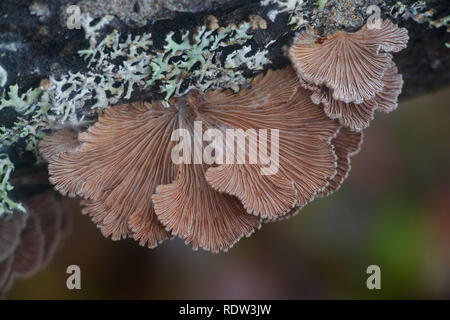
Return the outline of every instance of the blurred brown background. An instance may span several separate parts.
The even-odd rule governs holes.
[[[335,299],[370,298],[450,298],[450,164],[450,88],[401,102],[398,110],[388,115],[379,114],[366,133],[362,152],[352,160],[353,170],[341,189],[332,196],[314,201],[301,211],[299,215],[286,221],[266,225],[249,239],[243,239],[228,252],[216,255],[201,251],[194,252],[180,240],[168,241],[156,249],[141,248],[131,240],[116,242],[104,238],[87,216],[81,215],[77,201],[67,199],[67,214],[73,217],[72,231],[48,267],[27,280],[17,280],[6,298],[13,299],[110,299],[266,299],[329,298]],[[66,287],[66,267],[73,264],[81,266],[82,289],[70,291]],[[381,267],[381,290],[370,291],[366,287],[366,268],[373,263]]]

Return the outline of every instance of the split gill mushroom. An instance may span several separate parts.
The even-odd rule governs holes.
[[[311,93],[298,85],[298,78],[291,66],[255,77],[251,87],[236,93],[227,90],[210,90],[203,94],[192,90],[188,95],[171,99],[169,107],[164,107],[160,100],[150,103],[142,101],[107,108],[95,124],[83,132],[63,129],[45,137],[40,144],[40,150],[49,163],[50,182],[64,195],[82,198],[83,213],[90,215],[105,236],[116,240],[131,238],[148,247],[154,247],[166,239],[176,236],[191,244],[194,249],[201,248],[214,252],[226,251],[242,237],[251,235],[262,223],[291,216],[314,198],[328,194],[337,189],[348,173],[350,157],[359,149],[362,134],[347,133],[338,122],[326,116],[322,106],[314,104],[310,98]],[[279,129],[279,168],[274,174],[264,175],[261,170],[267,163],[212,163],[174,162],[171,156],[176,143],[171,137],[175,129],[186,129],[196,140],[194,131],[195,121],[200,121],[206,130],[213,128],[225,134],[228,128],[245,132],[251,129]],[[233,140],[232,144],[243,151],[246,160],[255,146],[250,142],[247,148],[240,146],[239,140]],[[226,142],[223,146],[224,155],[232,146]],[[250,141],[252,136],[246,135],[241,142]],[[206,146],[205,140],[196,142]]]
[[[323,104],[325,112],[330,118],[338,119],[341,124],[354,130],[361,130],[368,127],[376,110],[389,112],[396,108],[398,95],[400,94],[403,83],[402,77],[397,72],[391,53],[400,51],[406,47],[409,38],[405,28],[400,28],[388,20],[383,20],[378,28],[371,28],[366,25],[354,33],[339,31],[324,38],[319,37],[317,30],[308,29],[298,34],[288,51],[288,55],[298,75],[300,85],[311,91],[311,98],[315,104]]]

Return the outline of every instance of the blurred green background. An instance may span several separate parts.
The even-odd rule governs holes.
[[[365,141],[361,152],[352,161],[353,170],[341,189],[329,197],[313,201],[296,216],[288,220],[265,225],[249,239],[243,239],[228,252],[215,255],[202,251],[194,252],[180,240],[168,241],[155,249],[142,248],[131,240],[115,242],[104,238],[87,216],[81,215],[77,201],[66,199],[67,214],[73,217],[72,231],[48,267],[27,280],[17,280],[6,298],[13,299],[110,299],[276,299],[321,298],[342,299],[365,298],[373,299],[394,298],[450,298],[450,88],[437,92],[412,99],[403,99],[397,111],[387,115],[378,113],[370,128],[365,133]],[[81,266],[82,289],[70,291],[66,287],[66,267],[73,264]],[[381,290],[368,290],[366,286],[367,267],[373,264],[381,267]]]

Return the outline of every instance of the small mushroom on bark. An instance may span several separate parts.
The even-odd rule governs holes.
[[[388,20],[384,20],[379,27],[371,29],[366,25],[354,34],[340,31],[321,39],[316,31],[309,29],[299,34],[288,51],[288,55],[299,77],[299,84],[312,92],[311,97],[314,102],[325,106],[325,114],[334,119],[339,119],[341,124],[355,130],[360,130],[368,126],[373,117],[375,110],[379,109],[385,112],[395,109],[403,82],[392,60],[391,52],[398,52],[406,47],[408,39],[407,30],[403,28],[399,28]]]
[[[373,119],[374,115],[377,110],[387,113],[396,109],[397,105],[397,100],[403,84],[402,76],[397,73],[397,69],[393,62],[384,74],[383,79],[384,86],[382,91],[376,93],[375,97],[360,104],[351,103],[347,103],[333,99],[329,89],[324,87],[319,90],[314,91],[311,96],[311,99],[314,103],[323,105],[325,114],[332,119],[338,119],[340,123],[344,126],[358,131],[368,127]]]

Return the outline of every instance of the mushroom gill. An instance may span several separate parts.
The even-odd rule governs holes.
[[[180,164],[176,180],[170,184],[157,186],[156,192],[152,197],[156,213],[160,221],[171,234],[178,236],[191,244],[194,250],[201,248],[213,252],[226,251],[244,236],[250,236],[260,225],[259,219],[248,214],[236,198],[216,191],[209,186],[205,179],[206,166],[199,164]]]
[[[66,128],[56,132],[56,133],[47,137],[42,141],[39,146],[39,150],[44,159],[48,162],[53,158],[64,152],[75,149],[79,147],[78,134],[76,130],[70,128]]]
[[[397,73],[397,69],[393,62],[385,72],[383,78],[384,85],[383,90],[376,93],[375,97],[360,104],[351,103],[347,103],[333,99],[329,89],[324,87],[321,88],[320,91],[314,91],[311,96],[311,99],[314,103],[323,105],[325,114],[332,119],[338,119],[343,126],[359,131],[368,127],[373,119],[375,111],[379,110],[385,113],[392,111],[397,107],[397,100],[403,84],[402,76]]]
[[[403,82],[392,60],[391,52],[398,52],[406,47],[408,39],[406,28],[400,28],[388,20],[384,20],[378,28],[371,29],[365,26],[355,33],[350,33],[339,31],[324,38],[319,37],[317,31],[309,29],[299,34],[288,51],[288,55],[299,77],[300,85],[312,91],[311,97],[314,102],[325,106],[325,114],[334,119],[338,119],[342,125],[356,130],[360,130],[367,127],[372,119],[375,110],[379,109],[386,112],[395,109]]]
[[[157,185],[171,183],[177,171],[170,158],[170,151],[174,144],[170,140],[172,130],[176,128],[176,117],[173,109],[165,109],[160,102],[153,103],[137,102],[107,109],[97,122],[85,132],[78,135],[80,146],[68,150],[49,160],[50,182],[64,195],[83,197],[83,213],[90,215],[106,237],[110,236],[115,241],[132,235],[142,245],[155,246],[169,236],[157,219],[151,202],[151,197]],[[43,147],[51,147],[50,141],[55,139],[50,136],[42,141]],[[61,138],[72,139],[67,135],[57,134]],[[56,152],[53,150],[48,150],[49,155]]]
[[[363,131],[353,131],[343,126],[331,142],[334,147],[334,150],[338,159],[337,162],[337,173],[330,179],[326,188],[320,192],[319,196],[326,196],[338,190],[350,172],[351,166],[351,158],[359,152],[363,141]]]
[[[329,177],[334,176],[336,158],[331,146],[330,141],[338,129],[338,124],[326,117],[320,107],[314,105],[309,98],[308,92],[302,88],[298,88],[297,79],[294,72],[291,68],[287,68],[280,72],[268,72],[264,80],[269,81],[272,87],[267,90],[265,81],[258,81],[261,77],[256,77],[256,83],[250,91],[266,92],[266,99],[263,103],[259,102],[255,103],[252,98],[242,91],[240,104],[233,103],[233,99],[227,99],[223,92],[212,92],[206,95],[207,104],[199,106],[199,110],[205,110],[203,120],[209,123],[215,123],[222,127],[231,127],[247,130],[251,128],[257,129],[274,128],[278,129],[280,137],[279,146],[279,170],[276,174],[264,175],[260,173],[262,164],[242,166],[238,164],[225,164],[208,169],[206,177],[208,181],[216,190],[237,196],[241,201],[248,212],[266,219],[275,219],[291,211],[293,207],[303,206],[313,199],[318,191],[326,187]],[[286,100],[276,98],[286,96],[285,91],[291,91],[290,97]],[[286,83],[276,86],[282,79]]]
[[[161,224],[156,215],[151,199],[158,185],[168,188],[170,183],[183,181],[181,175],[185,172],[171,161],[171,152],[175,144],[171,139],[172,131],[185,122],[178,120],[188,116],[187,112],[172,107],[164,108],[160,102],[151,103],[137,102],[107,109],[97,122],[85,132],[78,135],[79,146],[49,158],[49,166],[50,182],[55,185],[55,189],[72,197],[79,195],[82,199],[83,213],[90,215],[105,236],[117,240],[131,236],[141,244],[153,248],[173,234],[177,234],[196,245],[214,251],[225,250],[241,237],[250,233],[260,224],[256,217],[249,216],[235,204],[230,206],[230,196],[220,194],[209,187],[197,176],[192,174],[180,188],[182,197],[184,188],[189,188],[189,194],[197,201],[201,198],[212,201],[208,204],[202,201],[197,204],[206,208],[192,211],[194,226],[189,226],[188,230],[194,234],[170,232],[172,227]],[[50,136],[41,142],[45,148],[52,146],[49,142],[58,138]],[[183,201],[179,210],[186,210],[190,207]],[[160,196],[155,203],[164,203],[164,197]],[[71,139],[68,134],[54,134]],[[45,150],[50,154],[56,154],[55,150]],[[182,224],[186,222],[182,218],[178,223]],[[241,225],[241,231],[234,227]],[[193,191],[200,191],[199,195]],[[219,202],[222,206],[216,207]]]
[[[89,214],[105,235],[115,240],[130,237],[152,248],[168,237],[177,236],[194,246],[215,252],[225,251],[243,236],[249,236],[265,220],[277,219],[304,205],[325,190],[336,176],[339,157],[335,154],[333,142],[340,127],[337,121],[328,118],[321,107],[311,102],[309,92],[299,87],[296,73],[290,67],[255,78],[251,88],[236,94],[229,91],[212,90],[204,94],[192,90],[187,96],[170,99],[170,107],[164,108],[160,102],[139,102],[108,108],[95,124],[75,139],[73,135],[60,131],[42,141],[41,148],[49,162],[50,180],[61,193],[82,198],[83,212]],[[261,148],[249,136],[224,143],[223,155],[236,144],[236,151],[244,153],[245,163],[225,163],[217,161],[220,152],[215,153],[213,163],[192,163],[183,156],[182,163],[174,163],[172,158],[175,142],[171,138],[175,129],[185,129],[194,139],[188,146],[200,144],[204,149],[207,144],[203,134],[199,137],[194,133],[196,121],[201,121],[203,129],[214,129],[225,135],[231,129],[244,132],[276,129],[279,134],[279,149],[271,145],[267,152],[279,157],[279,169],[269,174],[263,174],[268,162],[249,163],[251,152]],[[249,142],[247,147],[240,145],[246,138]],[[68,141],[56,143],[61,138]]]

